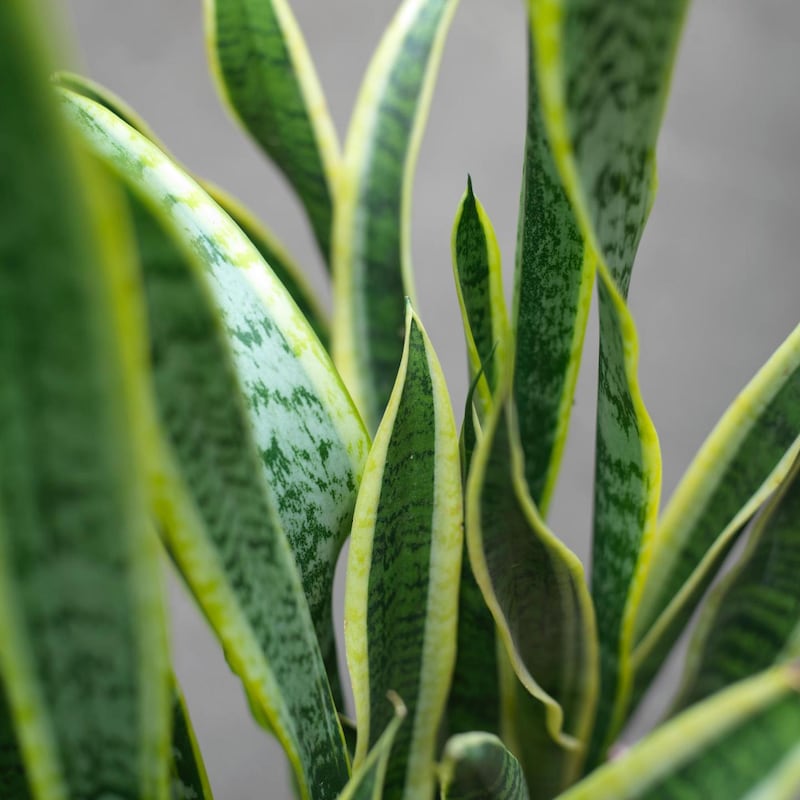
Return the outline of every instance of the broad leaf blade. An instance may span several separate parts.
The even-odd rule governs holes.
[[[32,3],[11,0],[0,4],[0,209],[0,616],[0,673],[32,795],[38,798],[121,796],[166,799],[169,715],[165,632],[162,615],[157,542],[146,517],[143,393],[147,378],[141,299],[123,205],[76,154],[46,79],[49,59],[36,27]]]
[[[472,800],[477,797],[486,800],[528,800],[529,796],[523,773],[518,761],[505,747],[500,739],[491,734],[475,732],[463,734],[450,739],[446,745],[440,770],[441,800]]]
[[[598,258],[600,347],[592,588],[601,644],[601,702],[589,763],[600,759],[624,720],[632,688],[630,653],[633,643],[633,616],[649,564],[649,545],[654,535],[661,480],[660,454],[655,430],[644,406],[638,382],[638,345],[635,327],[626,304],[634,258],[654,196],[655,146],[686,0],[642,0],[624,5],[596,0],[529,0],[543,115],[558,170],[585,242]]]
[[[653,546],[653,561],[659,565],[646,581],[636,619],[638,642],[635,651],[637,693],[640,697],[650,682],[747,523],[785,477],[800,447],[800,327],[795,329],[730,406],[699,451],[664,511]]]
[[[448,27],[459,0],[404,0],[373,58],[361,89],[349,130],[338,191],[334,238],[334,320],[333,343],[335,361],[371,432],[377,427],[391,392],[403,349],[404,297],[415,298],[410,249],[410,209],[413,172]]]
[[[467,190],[459,205],[452,233],[452,250],[457,292],[461,309],[467,345],[470,379],[477,382],[476,399],[483,418],[491,408],[491,395],[498,386],[502,366],[505,362],[510,339],[509,326],[503,293],[501,256],[492,225],[483,207],[474,194],[470,178]]]
[[[234,115],[285,175],[304,206],[317,241],[326,261],[330,264],[332,218],[340,156],[337,138],[318,79],[301,33],[287,0],[206,0],[206,17],[209,58],[220,92]]]
[[[527,128],[516,258],[514,302],[514,340],[515,354],[514,395],[519,417],[520,437],[525,455],[525,474],[531,496],[545,516],[554,490],[567,435],[595,276],[594,258],[584,242],[557,169],[545,127],[535,69],[537,44],[529,34],[529,62]]]
[[[691,644],[681,688],[674,708],[679,710],[699,701],[732,683],[758,673],[784,657],[800,624],[800,459],[795,459],[794,465],[784,484],[771,500],[751,531],[747,549],[737,566],[716,589],[704,608]]]
[[[228,403],[237,403],[242,390],[248,413],[242,421],[259,450],[264,477],[269,485],[283,530],[292,546],[325,659],[335,683],[336,662],[331,621],[331,605],[334,570],[340,548],[349,531],[356,494],[369,441],[360,420],[327,355],[286,292],[249,241],[209,197],[151,143],[94,102],[67,92],[63,96],[67,110],[95,154],[163,219],[168,239],[174,239],[194,263],[203,265],[209,287],[231,343],[238,388]],[[159,240],[151,239],[158,258]]]
[[[384,699],[388,690],[395,690],[408,709],[408,722],[399,730],[389,763],[384,797],[424,798],[433,791],[437,733],[443,713],[455,657],[457,603],[462,545],[462,500],[456,430],[443,376],[426,334],[409,306],[406,327],[406,342],[396,384],[369,457],[357,504],[349,554],[345,605],[347,658],[354,692],[359,735],[355,763],[358,767],[389,721],[389,712]]]
[[[212,794],[201,755],[183,695],[176,684],[173,695],[171,800],[213,800]]]
[[[800,727],[800,678],[796,666],[784,666],[739,683],[696,706],[660,728],[614,762],[602,767],[562,796],[558,800],[666,800],[671,797],[686,800],[722,799],[731,800],[794,800],[800,787],[800,747],[797,740]]]
[[[247,208],[225,191],[206,181],[196,178],[199,184],[244,232],[287,290],[325,347],[329,346],[329,324],[326,316],[302,272],[273,233],[265,228]],[[165,146],[139,115],[120,98],[106,88],[81,76],[66,72],[58,72],[54,78],[55,85],[70,90],[103,106],[144,136],[177,163]]]
[[[597,646],[592,605],[579,560],[548,530],[530,497],[525,484],[523,458],[508,384],[485,426],[483,437],[475,452],[467,489],[466,531],[472,568],[518,677],[530,694],[546,706],[544,723],[551,738],[561,746],[575,750],[574,762],[579,762],[593,720],[597,686]]]

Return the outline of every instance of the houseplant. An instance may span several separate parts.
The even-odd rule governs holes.
[[[225,213],[152,142],[153,136],[118,100],[76,76],[59,76],[61,108],[103,167],[83,165],[47,91],[26,7],[13,1],[2,11],[4,102],[11,111],[0,140],[11,193],[5,194],[3,412],[2,671],[12,712],[2,714],[11,796],[31,785],[36,796],[164,796],[170,765],[175,793],[207,793],[180,700],[173,703],[175,753],[168,755],[170,681],[159,622],[154,524],[242,679],[255,715],[285,744],[303,796],[357,796],[386,772],[386,797],[430,795],[437,772],[447,797],[478,791],[486,768],[509,779],[499,790],[522,797],[520,763],[532,797],[553,796],[597,764],[745,522],[766,502],[744,563],[710,601],[678,705],[694,704],[723,684],[759,673],[685,712],[619,761],[578,783],[568,797],[664,796],[699,779],[710,796],[789,796],[797,777],[797,670],[771,663],[793,655],[796,587],[785,569],[796,549],[793,464],[797,448],[797,333],[793,334],[735,403],[700,454],[658,527],[658,448],[636,384],[635,332],[622,296],[650,200],[652,151],[683,6],[637,4],[622,11],[590,3],[530,3],[534,53],[514,334],[508,333],[491,225],[470,188],[458,210],[453,241],[474,381],[459,453],[449,401],[421,321],[401,300],[411,292],[405,231],[408,182],[426,99],[454,3],[404,3],[370,70],[342,162],[338,161],[306,56],[285,3],[241,5],[210,6],[212,50],[226,96],[303,196],[322,250],[332,262],[339,315],[334,324],[334,353],[371,431],[383,420],[372,445],[321,344],[252,245],[278,270],[282,254],[234,202],[210,188]],[[593,598],[586,589],[580,566],[542,521],[557,471],[590,291],[599,274],[601,361]],[[347,645],[359,736],[352,782],[336,709],[339,703],[329,608],[333,563],[349,526],[357,489],[347,595]],[[462,470],[470,561],[458,585]],[[443,707],[450,739],[440,757],[436,739]],[[296,281],[297,304],[314,316],[314,304]],[[473,730],[502,733],[517,762],[492,735],[457,734]],[[755,760],[740,759],[766,738],[775,737]],[[742,770],[714,771],[720,754]],[[604,65],[599,82],[587,66]]]

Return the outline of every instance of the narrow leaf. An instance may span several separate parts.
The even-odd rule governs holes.
[[[337,194],[337,211],[334,234],[334,318],[333,347],[335,361],[364,417],[369,430],[374,432],[388,401],[403,349],[404,297],[415,298],[410,249],[410,209],[414,168],[446,34],[459,0],[404,0],[387,30],[366,74],[351,122]]]
[[[205,0],[209,58],[220,92],[233,114],[284,174],[302,202],[323,256],[330,264],[332,217],[340,155],[337,138],[311,58],[287,0]]]
[[[485,800],[528,800],[529,796],[523,773],[518,761],[505,747],[500,739],[490,733],[467,733],[451,738],[446,745],[440,770],[441,800],[474,800],[478,798]]]
[[[800,480],[800,459],[796,459],[789,476],[758,519],[750,536],[747,549],[738,565],[716,589],[704,608],[691,644],[681,688],[674,708],[679,710],[697,702],[732,683],[762,671],[783,657],[800,625]]]
[[[171,800],[213,800],[212,794],[200,752],[183,695],[176,685],[173,694]]]
[[[49,59],[33,5],[25,0],[0,2],[0,226],[0,610],[0,671],[10,717],[33,797],[51,800],[112,796],[166,800],[168,789],[168,674],[157,544],[146,514],[143,393],[147,378],[141,297],[122,203],[76,153],[48,83]],[[1,726],[8,735],[9,714],[0,710]]]
[[[33,800],[27,779],[22,755],[4,688],[0,681],[0,797],[18,800]]]
[[[246,207],[228,193],[207,181],[195,177],[198,183],[239,227],[259,252],[289,293],[325,347],[329,346],[329,324],[325,314],[302,272],[273,233],[265,228]],[[140,133],[176,163],[178,162],[140,116],[121,99],[106,88],[81,76],[66,72],[58,72],[53,80],[57,86],[68,89],[103,106]]]
[[[456,620],[462,541],[462,501],[456,429],[441,369],[424,330],[409,304],[406,325],[406,343],[394,391],[372,448],[357,503],[349,554],[345,604],[347,658],[354,692],[359,736],[354,764],[358,767],[391,719],[384,699],[388,690],[396,691],[408,709],[409,719],[397,735],[388,768],[384,797],[413,799],[432,795],[437,732],[441,721],[455,660]]]
[[[653,199],[655,146],[686,0],[641,0],[625,5],[595,0],[529,0],[543,118],[558,170],[585,243],[597,256],[600,332],[600,347],[595,480],[592,585],[601,645],[601,699],[589,763],[599,761],[624,720],[632,687],[630,652],[633,645],[633,617],[650,564],[649,545],[654,535],[661,480],[660,453],[656,434],[643,402],[638,382],[638,345],[635,327],[626,304],[634,258]]]
[[[492,225],[483,207],[473,193],[472,182],[469,178],[467,190],[460,203],[453,228],[452,249],[457,292],[462,313],[467,344],[469,370],[471,379],[477,382],[477,403],[483,418],[491,407],[491,395],[498,385],[501,365],[505,363],[510,337],[508,320],[503,293],[501,256]]]
[[[579,560],[547,528],[528,493],[524,475],[523,456],[507,384],[485,426],[483,436],[475,452],[467,488],[466,528],[471,566],[496,623],[514,670],[527,691],[546,706],[545,722],[548,733],[560,746],[576,750],[574,761],[580,761],[581,747],[588,737],[596,703],[597,675],[597,646],[591,602]]]
[[[784,666],[741,682],[697,705],[660,728],[615,761],[602,767],[558,799],[563,800],[704,800],[710,798],[730,800],[794,800],[800,787],[800,747],[797,740],[800,727],[800,677],[797,666]]]

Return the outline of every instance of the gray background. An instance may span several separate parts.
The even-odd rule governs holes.
[[[800,319],[800,276],[795,255],[800,244],[800,162],[796,153],[800,138],[800,3],[784,0],[697,0],[690,11],[660,144],[660,192],[640,250],[630,298],[641,337],[641,379],[644,395],[662,439],[665,497],[726,404]],[[468,171],[495,225],[508,268],[513,260],[524,126],[524,14],[520,0],[462,0],[447,46],[414,188],[413,246],[420,310],[443,362],[459,417],[466,385],[461,327],[451,278],[449,229]],[[128,99],[186,165],[240,195],[283,239],[321,288],[323,273],[298,205],[277,174],[221,110],[206,71],[200,0],[67,0],[66,22],[75,43],[73,65]],[[242,694],[200,618],[179,588],[172,588],[174,658],[189,701],[213,787],[224,800],[289,797],[285,769],[276,744],[249,720]],[[309,42],[341,138],[367,61],[397,3],[389,0],[294,0],[293,6]],[[590,519],[596,336],[592,319],[563,473],[552,514],[552,524],[585,560]],[[656,716],[667,696],[664,682],[628,735],[635,738]]]

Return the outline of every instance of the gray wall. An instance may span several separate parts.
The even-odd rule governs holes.
[[[800,4],[784,0],[697,0],[690,12],[660,146],[660,192],[641,247],[630,298],[641,336],[643,392],[663,441],[665,496],[670,492],[693,453],[729,401],[800,318],[800,274],[795,255],[800,244],[800,96]],[[449,249],[450,224],[468,172],[496,225],[507,266],[513,261],[524,117],[524,29],[520,0],[463,0],[446,51],[414,191],[413,244],[421,311],[445,368],[459,416],[466,384],[461,328],[452,284]],[[200,0],[67,0],[79,68],[124,96],[188,165],[238,194],[278,232],[320,286],[324,276],[297,204],[276,173],[220,110],[205,68]],[[239,689],[202,622],[179,588],[174,588],[174,659],[186,690],[214,789],[225,800],[289,797],[284,766],[276,745],[250,722]],[[337,126],[342,137],[363,69],[396,3],[388,0],[294,0],[295,11],[310,43]],[[590,329],[563,476],[552,514],[553,525],[584,558],[588,552],[591,487],[596,336]],[[663,687],[632,733],[641,732],[665,700]]]

